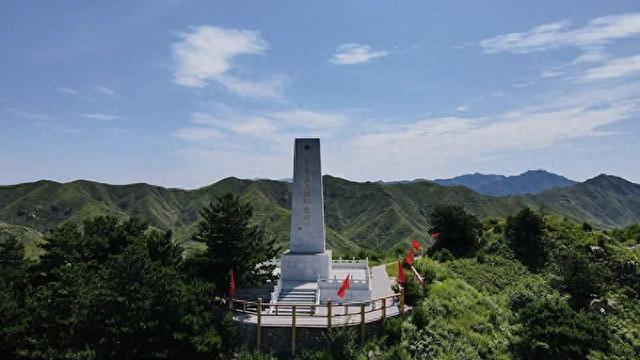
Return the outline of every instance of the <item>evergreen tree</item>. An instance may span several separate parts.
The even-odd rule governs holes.
[[[217,202],[203,208],[200,213],[202,219],[198,222],[198,229],[191,240],[201,242],[207,245],[207,251],[203,254],[197,256],[191,261],[190,268],[200,277],[215,284],[219,292],[224,292],[228,287],[230,270],[234,271],[235,280],[237,284],[248,285],[262,284],[266,281],[275,279],[273,272],[275,265],[264,265],[265,261],[276,258],[279,253],[275,239],[266,235],[263,228],[251,222],[253,214],[253,207],[248,203],[242,202],[238,196],[229,193],[217,198]]]
[[[509,245],[518,260],[530,269],[536,271],[543,267],[547,259],[547,257],[543,235],[543,220],[541,216],[535,213],[529,207],[521,209],[516,215],[507,217],[506,236]]]
[[[438,237],[430,251],[435,252],[442,249],[447,249],[456,257],[472,254],[476,250],[479,245],[479,235],[482,229],[482,225],[478,219],[470,213],[466,212],[462,206],[437,206],[433,211],[431,215],[431,233],[438,233]]]
[[[27,313],[25,310],[25,304],[28,288],[28,282],[27,269],[28,263],[24,258],[24,246],[14,236],[9,236],[5,238],[0,238],[0,358],[6,359],[15,357],[14,352],[26,335],[26,325],[25,320]]]

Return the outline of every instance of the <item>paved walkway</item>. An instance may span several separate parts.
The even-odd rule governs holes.
[[[371,269],[371,280],[372,294],[373,298],[379,298],[387,296],[393,295],[393,292],[391,288],[392,285],[395,284],[395,280],[388,277],[386,270],[386,264],[375,266]]]

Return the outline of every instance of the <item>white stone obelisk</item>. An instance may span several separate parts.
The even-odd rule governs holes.
[[[321,165],[320,140],[313,137],[313,139],[296,139],[294,151],[294,172],[293,177],[290,239],[290,251],[283,255],[281,261],[281,277],[283,281],[291,280],[298,281],[316,281],[322,278],[328,278],[331,271],[331,253],[325,249],[324,213],[323,202],[323,191]]]
[[[321,253],[325,251],[324,213],[323,204],[323,190],[320,157],[320,139],[296,139],[294,153],[294,170],[292,190],[292,205],[290,238],[290,250],[294,253]]]

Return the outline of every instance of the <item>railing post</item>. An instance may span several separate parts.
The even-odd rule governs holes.
[[[328,330],[331,330],[332,324],[332,307],[331,300],[328,300],[327,305],[327,324]]]
[[[258,298],[257,309],[257,316],[256,337],[256,351],[260,352],[261,344],[261,323],[262,303],[262,298]]]
[[[291,344],[291,352],[292,356],[295,356],[296,352],[296,305],[292,305],[292,323]]]
[[[364,344],[365,340],[366,323],[365,322],[365,305],[363,302],[360,306],[361,328],[361,343],[360,341],[361,346]]]
[[[384,324],[386,317],[386,298],[382,298],[382,309],[381,307],[382,315],[382,321]]]
[[[400,286],[400,298],[399,311],[402,316],[404,313],[404,287]]]

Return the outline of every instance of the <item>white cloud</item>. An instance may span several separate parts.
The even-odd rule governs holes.
[[[564,75],[564,72],[558,68],[554,68],[556,69],[547,69],[542,71],[540,75],[541,78],[549,78],[558,77]]]
[[[268,46],[257,31],[241,30],[210,26],[201,26],[193,28],[191,32],[180,34],[181,40],[171,45],[174,63],[174,80],[177,84],[190,87],[204,87],[213,82],[222,85],[228,90],[243,96],[264,97],[279,97],[282,93],[284,82],[282,77],[275,77],[271,79],[258,81],[251,81],[240,79],[230,74],[234,66],[235,58],[242,55],[255,55],[264,53]]]
[[[582,27],[571,27],[569,21],[562,21],[540,25],[527,31],[500,35],[480,41],[479,44],[486,53],[498,53],[502,52],[527,53],[538,51],[544,51],[565,46],[583,47],[606,44],[612,40],[640,35],[640,13],[627,13],[594,18],[586,25]]]
[[[316,135],[329,133],[327,131],[334,130],[343,126],[349,118],[348,114],[337,112],[324,112],[296,109],[276,112],[264,112],[260,114],[246,114],[229,112],[223,115],[214,115],[201,112],[191,113],[190,122],[201,127],[184,129],[173,132],[173,136],[185,140],[193,140],[191,135],[195,130],[212,129],[217,135],[225,131],[234,135],[258,138],[280,144],[292,137],[307,133],[311,131]],[[179,132],[183,136],[175,136]],[[186,130],[184,134],[180,131]]]
[[[94,120],[107,121],[115,120],[121,118],[121,116],[114,115],[110,114],[98,113],[82,113],[84,114],[80,114],[80,116],[86,118]]]
[[[328,129],[341,127],[348,120],[348,116],[346,114],[337,112],[324,112],[296,109],[294,110],[290,110],[270,113],[269,116],[270,117],[285,123],[289,126],[310,129]]]
[[[589,69],[580,77],[580,80],[587,81],[606,79],[628,76],[640,73],[640,55],[636,55],[630,57],[614,59],[600,66]]]
[[[218,139],[224,135],[219,131],[213,128],[197,127],[186,128],[180,129],[174,132],[172,136],[178,139],[193,142],[197,142]]]
[[[525,82],[515,83],[512,85],[512,87],[517,88],[522,88],[531,86],[535,84],[537,82],[535,81],[529,81]]]
[[[373,59],[387,56],[390,52],[383,50],[379,51],[375,51],[368,45],[351,43],[341,45],[337,48],[336,52],[329,61],[331,63],[341,65],[349,65],[365,63],[370,61]]]
[[[468,104],[459,105],[461,106],[456,107],[456,111],[459,112],[465,112],[469,111],[470,107],[470,104],[466,103]]]
[[[609,55],[604,52],[599,47],[594,49],[588,49],[573,60],[570,65],[586,64],[602,62],[608,59]]]
[[[21,117],[33,120],[45,120],[50,118],[50,116],[45,114],[30,112],[25,111],[13,108],[6,108],[5,111],[11,114]]]
[[[59,87],[55,89],[59,90],[58,91],[68,95],[77,95],[78,93],[78,91],[74,89],[67,87]]]
[[[276,98],[281,97],[284,89],[285,82],[285,78],[281,76],[279,77],[274,77],[268,80],[262,81],[246,81],[228,76],[221,76],[217,80],[229,90],[243,96],[260,97],[269,97]]]
[[[97,92],[104,95],[111,97],[115,95],[115,91],[112,89],[108,87],[104,86],[97,86],[93,89]]]
[[[570,107],[554,110],[538,109],[501,114],[480,118],[467,118],[457,117],[426,119],[406,124],[395,130],[385,128],[375,132],[355,137],[350,143],[353,162],[364,161],[375,164],[375,169],[383,169],[379,176],[394,178],[393,173],[413,174],[418,175],[419,171],[412,168],[412,159],[418,160],[423,168],[427,164],[444,166],[448,163],[481,161],[497,154],[503,156],[518,151],[542,149],[566,140],[604,135],[600,128],[629,118],[640,110],[638,104],[627,102],[622,102],[606,107],[598,108]]]

